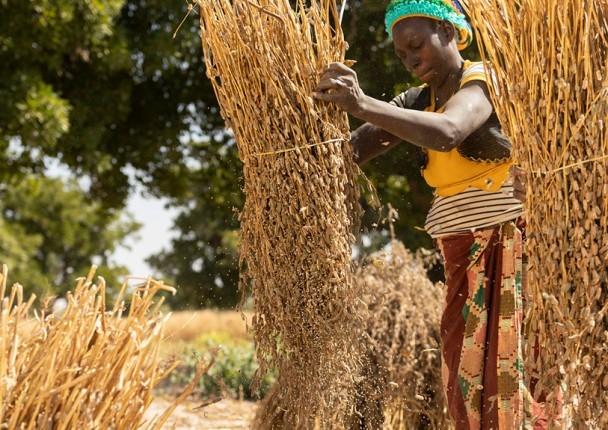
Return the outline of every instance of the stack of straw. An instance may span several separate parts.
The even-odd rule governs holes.
[[[332,61],[343,61],[346,47],[339,23],[339,15],[334,0],[298,1],[295,11],[288,0],[198,0],[201,18],[202,40],[207,75],[212,81],[224,120],[233,133],[244,168],[245,205],[241,215],[241,288],[252,287],[254,302],[252,328],[262,375],[272,365],[279,371],[281,408],[285,410],[284,420],[289,428],[336,428],[347,411],[358,364],[358,342],[357,291],[352,281],[351,250],[360,210],[358,201],[357,172],[347,140],[349,128],[346,114],[329,104],[317,103],[309,96],[318,81],[317,70]]]
[[[163,300],[153,307],[153,299],[157,291],[173,289],[153,280],[135,291],[128,313],[123,315],[124,304],[121,300],[127,284],[123,286],[115,307],[106,313],[105,283],[101,277],[99,285],[92,284],[93,268],[87,278],[79,279],[75,291],[68,296],[68,305],[61,315],[38,313],[34,321],[29,316],[35,297],[24,303],[22,286],[16,283],[6,297],[7,270],[5,265],[0,276],[0,412],[0,427],[4,429],[36,428],[71,429],[134,429],[138,428],[159,429],[179,403],[194,389],[194,385],[206,370],[200,365],[195,380],[166,412],[151,423],[143,423],[144,413],[153,399],[152,390],[176,365],[163,370],[159,356],[159,348],[166,318],[157,311]]]
[[[555,388],[564,383],[564,405],[572,409],[572,427],[577,428],[608,428],[608,218],[608,64],[608,0],[569,0],[565,2],[550,0],[467,0],[468,10],[479,39],[483,56],[493,64],[497,77],[497,91],[493,93],[496,109],[514,146],[516,160],[528,172],[526,216],[528,222],[529,288],[527,292],[531,301],[527,319],[529,329],[528,366],[541,379],[537,391],[549,392],[549,408],[556,409]],[[534,363],[533,346],[540,346],[540,354]]]
[[[367,334],[365,341],[366,358],[361,381],[358,387],[358,397],[357,408],[359,412],[351,428],[392,430],[397,429],[448,428],[449,420],[441,383],[440,321],[444,295],[441,286],[433,284],[428,278],[421,258],[410,253],[401,242],[392,240],[388,256],[381,253],[370,256],[374,263],[363,267],[357,271],[357,280],[363,291],[362,298],[368,308],[366,320]]]

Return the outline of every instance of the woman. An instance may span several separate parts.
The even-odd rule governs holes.
[[[398,96],[388,103],[366,96],[358,85],[355,72],[338,62],[324,68],[314,98],[332,103],[367,122],[351,134],[358,163],[364,163],[404,141],[417,146],[423,155],[422,172],[425,179],[435,190],[435,197],[424,227],[435,240],[444,257],[447,294],[441,325],[442,347],[442,376],[450,414],[457,429],[498,429],[547,428],[546,419],[533,418],[539,412],[523,382],[521,325],[522,321],[522,203],[516,196],[509,174],[513,163],[510,157],[510,144],[501,132],[488,91],[488,76],[483,64],[465,61],[459,52],[471,42],[472,32],[456,0],[392,0],[386,11],[386,28],[393,40],[394,50],[407,69],[421,80],[423,85]]]

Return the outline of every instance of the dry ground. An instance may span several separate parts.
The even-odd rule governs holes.
[[[236,311],[199,310],[191,311],[173,312],[165,327],[165,339],[163,343],[163,350],[167,353],[171,351],[182,342],[191,342],[201,335],[207,333],[222,333],[233,339],[251,339],[246,330],[246,323],[241,313]],[[187,400],[176,408],[162,429],[188,430],[207,429],[221,430],[228,429],[249,429],[257,406],[256,402],[229,399],[225,399],[201,409],[194,410],[201,402]],[[167,396],[158,396],[145,413],[146,420],[151,420],[156,416],[161,415],[169,406],[174,399]],[[246,319],[250,321],[251,313],[246,313]]]
[[[218,430],[249,429],[255,413],[257,403],[248,401],[241,401],[225,399],[201,409],[194,410],[200,403],[188,401],[181,404],[171,415],[168,421],[162,428],[168,430],[189,430],[208,429]],[[163,413],[171,403],[171,399],[157,398],[150,406],[145,416],[149,420]]]

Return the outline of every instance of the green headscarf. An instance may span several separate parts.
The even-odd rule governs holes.
[[[413,17],[426,17],[441,21],[445,20],[449,21],[454,25],[458,32],[457,45],[459,50],[466,48],[471,42],[473,38],[472,29],[470,25],[467,21],[458,0],[392,0],[386,9],[385,24],[386,30],[390,37],[392,37],[392,29],[396,23],[406,18]]]

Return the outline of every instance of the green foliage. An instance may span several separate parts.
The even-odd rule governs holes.
[[[43,154],[56,155],[62,152],[57,143],[72,130],[73,116],[79,113],[74,111],[72,102],[63,93],[62,83],[73,82],[76,77],[71,73],[70,66],[77,63],[102,63],[114,55],[103,55],[113,51],[111,22],[120,10],[121,0],[107,0],[102,2],[52,1],[23,1],[5,0],[0,5],[0,39],[2,46],[0,53],[0,80],[3,84],[0,88],[0,142],[5,149],[9,142],[17,141],[21,146],[18,154],[2,150],[0,161],[2,167],[11,166],[12,170],[0,169],[5,177],[8,173],[14,175],[22,169],[40,169],[43,165]]]
[[[87,175],[91,180],[90,195],[102,202],[105,208],[118,208],[122,206],[131,186],[129,171],[155,195],[181,196],[187,189],[187,172],[185,160],[192,156],[184,135],[220,132],[223,128],[211,86],[205,77],[200,47],[196,42],[198,29],[196,19],[188,20],[176,39],[171,38],[173,31],[186,12],[183,3],[154,0],[129,1],[119,0],[82,1],[70,0],[3,0],[0,4],[0,146],[0,182],[8,181],[7,177],[43,170],[46,157],[57,158],[79,176]],[[9,147],[18,147],[17,151],[8,151]]]
[[[63,292],[74,287],[76,277],[85,276],[94,262],[101,267],[96,275],[104,276],[109,285],[119,285],[119,277],[126,274],[126,268],[111,264],[109,258],[118,244],[129,234],[139,227],[135,222],[121,217],[120,211],[111,216],[100,210],[102,205],[89,202],[76,182],[30,175],[27,179],[3,189],[0,193],[0,229],[3,239],[0,244],[0,254],[4,263],[9,267],[11,280],[23,284],[27,294],[34,293],[40,296]]]
[[[254,374],[258,367],[253,342],[235,342],[216,335],[212,334],[201,337],[193,344],[186,346],[183,351],[182,364],[169,375],[169,382],[182,387],[191,381],[195,373],[197,365],[201,359],[209,357],[212,350],[218,347],[215,362],[207,374],[202,377],[197,387],[197,394],[202,398],[212,398],[224,395],[234,399],[241,399],[252,400],[264,397],[276,379],[274,374],[270,371],[263,379],[259,393],[251,392],[250,387]]]
[[[172,34],[186,12],[185,3],[154,0],[109,0],[87,1],[63,0],[1,0],[0,5],[0,186],[5,194],[29,192],[32,199],[42,199],[16,184],[28,181],[28,174],[45,172],[49,160],[54,159],[70,169],[75,177],[88,179],[90,186],[76,198],[79,206],[57,216],[43,204],[25,206],[20,202],[3,202],[1,229],[5,234],[0,260],[11,263],[11,273],[25,284],[36,283],[36,291],[55,292],[61,283],[93,261],[98,261],[103,269],[112,250],[134,229],[125,227],[116,230],[118,215],[135,181],[141,182],[151,195],[174,197],[179,205],[189,192],[191,165],[199,161],[196,144],[190,145],[190,139],[212,136],[215,143],[227,139],[210,83],[205,77],[196,18],[188,19],[175,40]],[[18,220],[11,214],[15,211],[28,215]],[[120,272],[110,268],[112,279]],[[61,188],[52,183],[52,190]],[[49,207],[56,203],[49,198]]]
[[[24,101],[16,104],[18,115],[19,123],[16,127],[23,127],[21,136],[25,142],[36,141],[38,146],[44,148],[52,148],[57,140],[69,130],[69,113],[70,107],[68,103],[62,99],[53,91],[51,86],[34,79],[28,85],[26,92]],[[34,123],[37,127],[31,127]]]
[[[29,293],[34,293],[39,297],[42,295],[51,295],[53,289],[35,261],[36,254],[38,249],[42,243],[43,239],[40,235],[33,234],[29,234],[23,226],[0,219],[0,234],[2,238],[0,242],[0,255],[2,255],[2,264],[6,264],[10,271],[9,283],[17,283],[23,284]]]

